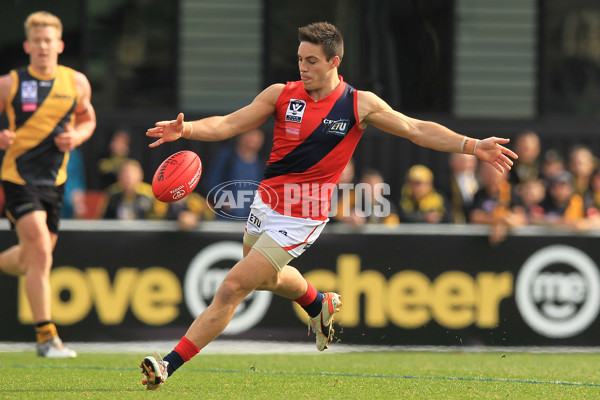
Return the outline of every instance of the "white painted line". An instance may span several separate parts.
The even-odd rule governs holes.
[[[205,354],[325,354],[356,352],[456,352],[473,353],[488,352],[511,353],[519,352],[530,353],[600,353],[600,347],[556,346],[541,347],[543,346],[532,347],[520,346],[516,347],[498,346],[392,346],[358,345],[332,343],[327,350],[321,353],[316,350],[314,343],[298,342],[249,341],[229,340],[217,340],[212,342],[201,351]],[[80,353],[130,353],[153,354],[155,350],[164,355],[171,351],[178,341],[137,341],[135,342],[69,342],[65,344]],[[31,342],[0,342],[0,352],[12,352],[35,351],[35,344]]]

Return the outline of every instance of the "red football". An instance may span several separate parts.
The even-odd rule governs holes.
[[[196,153],[186,150],[175,153],[162,162],[155,173],[152,182],[152,187],[155,197],[162,202],[173,202],[182,199],[191,193],[197,185],[201,176],[202,170],[202,164],[200,159]]]

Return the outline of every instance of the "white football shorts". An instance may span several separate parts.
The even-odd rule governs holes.
[[[266,233],[278,244],[286,251],[295,258],[299,256],[309,247],[314,243],[321,233],[329,219],[325,220],[314,220],[306,218],[302,218],[283,215],[275,211],[263,202],[259,194],[256,193],[245,228],[246,232],[251,235],[258,237],[264,233]]]

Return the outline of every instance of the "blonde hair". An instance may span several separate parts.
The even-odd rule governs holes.
[[[44,11],[38,11],[40,12],[35,12],[29,15],[25,21],[24,25],[26,37],[29,37],[29,34],[33,29],[41,27],[53,27],[57,30],[57,34],[59,41],[62,37],[63,28],[61,20],[56,16],[48,12]]]

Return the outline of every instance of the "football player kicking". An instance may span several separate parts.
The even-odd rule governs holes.
[[[328,220],[330,195],[367,125],[409,140],[418,145],[440,151],[473,154],[501,171],[510,169],[516,154],[503,146],[510,140],[493,137],[479,140],[458,134],[436,123],[414,119],[395,111],[383,100],[371,92],[355,90],[337,73],[343,54],[343,39],[336,27],[328,23],[318,22],[299,28],[298,64],[301,81],[271,85],[260,93],[249,105],[226,116],[215,116],[188,122],[181,113],[175,120],[157,122],[154,128],[148,129],[147,136],[158,139],[149,146],[153,147],[182,138],[203,141],[223,140],[259,127],[272,115],[275,120],[272,151],[261,183],[255,197],[245,229],[243,241],[244,257],[228,272],[209,307],[196,318],[175,348],[163,359],[148,356],[142,361],[143,383],[149,389],[157,389],[180,367],[220,334],[230,322],[239,303],[253,290],[267,290],[297,302],[309,315],[309,326],[316,334],[317,350],[324,350],[333,337],[332,319],[342,303],[337,293],[321,293],[305,280],[299,271],[289,264],[318,238]]]

